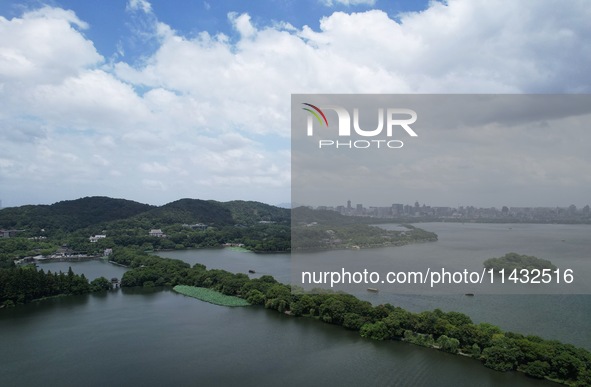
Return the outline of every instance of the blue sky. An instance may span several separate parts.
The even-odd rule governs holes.
[[[247,13],[251,15],[253,23],[259,26],[268,26],[280,21],[289,23],[298,29],[306,25],[318,30],[320,18],[330,16],[334,11],[351,12],[362,12],[372,9],[379,9],[384,11],[395,20],[401,13],[425,10],[429,1],[361,1],[357,4],[343,4],[336,1],[332,5],[316,0],[259,0],[255,1],[233,0],[216,1],[184,0],[169,1],[163,0],[149,1],[149,3],[158,20],[168,25],[183,36],[193,36],[205,30],[213,35],[223,33],[234,39],[239,37],[227,18],[229,13]],[[139,60],[156,47],[136,36],[137,29],[145,28],[145,21],[129,11],[129,5],[122,1],[111,1],[107,2],[70,0],[54,1],[6,1],[0,3],[0,14],[7,18],[18,17],[27,9],[34,9],[44,5],[74,10],[79,18],[88,23],[91,27],[84,34],[93,42],[101,55],[110,58],[123,47],[129,60]]]
[[[591,63],[591,9],[586,1],[532,1],[450,0],[446,2],[361,0],[172,1],[156,0],[98,1],[2,1],[0,5],[0,198],[5,206],[51,202],[101,194],[159,205],[183,197],[223,200],[256,200],[274,204],[290,201],[290,95],[296,93],[590,93],[591,77],[587,64]],[[591,183],[581,171],[591,166],[587,157],[574,153],[572,159],[550,168],[534,157],[511,172],[514,181],[528,181],[530,170],[542,171],[548,184],[558,176],[576,176],[583,187]],[[412,173],[426,182],[457,180],[456,171],[437,168],[445,163],[438,154],[424,154],[425,164]],[[438,204],[437,183],[412,195],[392,199],[396,202]],[[578,187],[561,203],[538,197],[539,205],[585,205],[586,190]],[[529,198],[499,197],[499,203],[481,203],[467,187],[464,204],[521,205]],[[538,152],[532,145],[518,144],[526,155]],[[475,159],[473,165],[487,165]]]

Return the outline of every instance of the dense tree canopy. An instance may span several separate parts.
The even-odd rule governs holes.
[[[86,293],[106,290],[111,288],[111,284],[103,277],[96,279],[89,283],[84,274],[80,275],[74,274],[71,268],[65,273],[61,272],[57,273],[45,272],[33,266],[27,266],[19,268],[0,269],[0,306],[13,306],[17,304],[23,304],[38,299],[60,295],[86,294]]]
[[[497,271],[504,269],[509,272],[515,269],[519,270],[523,269],[530,270],[535,269],[542,270],[544,269],[555,270],[557,267],[551,263],[551,261],[538,258],[534,256],[520,255],[512,252],[498,258],[491,258],[484,261],[483,264],[486,269],[493,269]]]

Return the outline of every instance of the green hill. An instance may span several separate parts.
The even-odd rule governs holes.
[[[233,219],[236,224],[248,225],[259,222],[290,223],[290,211],[291,210],[253,201],[229,201],[231,202],[219,203],[224,207],[230,210]]]
[[[136,216],[136,219],[149,221],[155,225],[162,226],[176,224],[190,224],[201,223],[209,225],[222,226],[235,224],[231,211],[219,202],[211,200],[207,201],[203,200],[184,198],[151,210]]]
[[[51,230],[60,230],[68,232],[107,222],[128,218],[147,211],[153,208],[153,206],[128,200],[105,197],[87,197],[79,199],[59,202],[50,205],[29,205],[5,209],[0,212],[0,228],[23,229],[34,231],[42,229]]]
[[[198,223],[219,227],[239,225],[252,225],[262,222],[272,222],[282,224],[289,224],[290,210],[252,201],[237,201],[223,202],[185,198],[157,207],[128,200],[103,197],[86,197],[79,199],[59,202],[51,205],[30,205],[3,209],[0,213],[0,229],[22,229],[34,234],[43,229],[50,233],[57,231],[71,232],[88,228],[93,228],[92,232],[98,232],[109,225],[121,225],[139,226],[145,228]]]

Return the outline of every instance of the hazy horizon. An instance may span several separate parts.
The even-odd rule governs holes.
[[[347,206],[347,202],[341,203],[330,203],[316,204],[296,203],[288,202],[272,203],[256,200],[246,200],[242,199],[222,200],[185,197],[162,203],[152,203],[144,202],[123,197],[115,197],[100,195],[91,195],[69,199],[64,199],[51,202],[37,203],[27,203],[14,206],[5,206],[0,198],[0,209],[9,208],[14,208],[31,205],[52,205],[60,202],[69,201],[73,201],[89,197],[107,197],[113,199],[118,199],[127,200],[154,206],[162,206],[183,199],[191,199],[209,201],[209,200],[221,202],[222,203],[234,201],[245,201],[258,202],[269,205],[288,209],[303,206],[310,206],[315,208],[320,207],[328,207]],[[521,205],[503,204],[488,206],[480,206],[469,204],[461,203],[453,205],[448,205],[436,203],[423,202],[419,202],[420,206],[441,207],[459,208],[460,207],[491,208],[502,209],[502,206],[518,208],[567,208],[571,205],[575,205],[579,209],[591,204],[587,204],[578,205],[575,203],[541,206]],[[414,202],[371,203],[361,200],[359,201],[351,200],[351,205],[355,208],[357,204],[362,204],[364,208],[377,207],[389,207],[393,204],[400,204],[414,206]]]

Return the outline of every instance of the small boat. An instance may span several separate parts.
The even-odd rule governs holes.
[[[472,293],[466,293],[465,296],[473,297],[475,295]]]
[[[252,274],[256,273],[255,270],[249,269],[248,272]]]
[[[367,291],[370,292],[376,293],[380,291],[376,288],[367,288]]]

